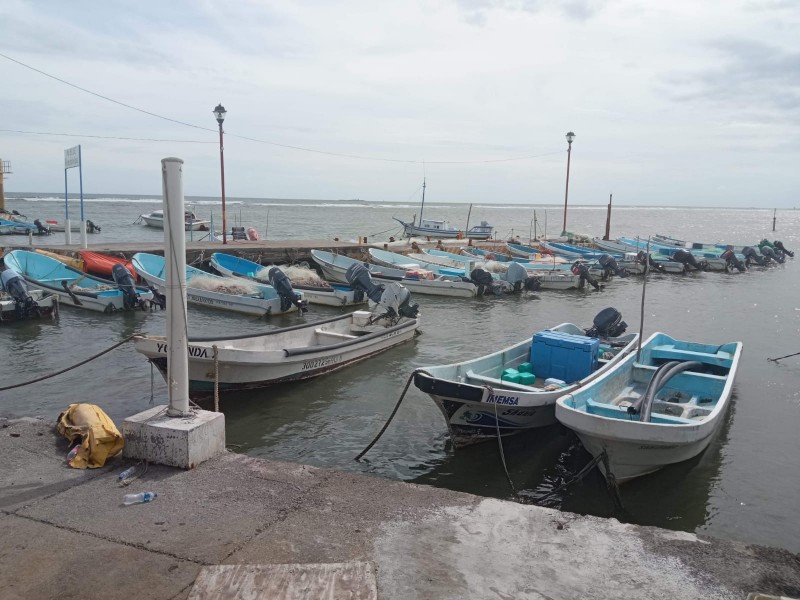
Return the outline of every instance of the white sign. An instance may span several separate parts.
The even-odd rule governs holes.
[[[64,151],[65,159],[65,169],[67,169],[80,166],[80,146],[75,146]]]

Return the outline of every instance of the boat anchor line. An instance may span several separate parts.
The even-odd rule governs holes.
[[[79,367],[90,362],[128,342],[134,338],[136,334],[127,337],[108,348],[86,359],[75,364],[60,370],[35,379],[7,386],[0,387],[0,392],[1,392],[37,383],[64,373]]]
[[[386,430],[396,414],[416,374],[421,373],[431,377],[431,374],[424,369],[419,368],[412,371],[396,404],[392,412],[383,426],[376,436],[373,439],[354,459],[355,461],[359,462],[362,457],[374,446]]]

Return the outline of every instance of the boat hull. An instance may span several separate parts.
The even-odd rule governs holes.
[[[190,223],[185,223],[185,231],[203,231],[208,230],[211,221],[203,220],[197,220]],[[147,226],[159,229],[164,229],[164,218],[155,218],[143,215],[142,214],[142,219]]]
[[[58,297],[53,294],[46,294],[41,290],[29,290],[29,293],[36,302],[39,309],[39,314],[23,320],[44,319],[52,319],[58,317]],[[18,321],[20,320],[15,309],[15,303],[13,299],[0,299],[0,322]]]
[[[655,333],[644,343],[639,361],[633,353],[589,385],[573,394],[559,398],[556,403],[556,418],[575,433],[589,453],[602,460],[597,464],[606,477],[621,483],[656,471],[666,466],[691,459],[705,450],[720,427],[731,396],[742,347],[740,342],[718,345],[705,345],[674,340],[661,333]],[[642,422],[638,412],[631,413],[630,406],[641,399],[659,364],[667,360],[677,360],[689,368],[672,376],[664,376],[661,385],[657,386],[650,418]]]
[[[251,347],[245,348],[235,340],[189,340],[189,369],[190,391],[195,397],[212,394],[216,383],[220,391],[255,389],[277,384],[314,378],[366,359],[414,338],[419,321],[413,319],[388,328],[378,327],[362,336],[355,337],[329,329],[329,335],[335,336],[331,344],[318,344],[284,350],[281,346],[288,344],[287,339],[270,342],[268,338],[296,331],[298,340],[309,332],[328,329],[325,321],[269,332],[263,336],[263,348],[253,335]],[[134,340],[136,349],[154,363],[166,378],[167,374],[167,344],[164,337],[138,336]],[[346,315],[331,321],[350,322],[354,315]],[[217,346],[216,371],[214,346]]]
[[[444,416],[454,446],[459,447],[550,425],[555,422],[555,404],[557,399],[590,383],[633,351],[638,335],[631,334],[620,339],[625,344],[611,360],[604,361],[600,367],[579,381],[558,389],[546,390],[541,385],[533,386],[509,383],[501,380],[501,372],[508,367],[514,367],[530,360],[531,338],[526,339],[510,347],[469,361],[420,369],[414,375],[413,383],[421,391],[428,394]],[[583,330],[572,324],[564,323],[550,330],[583,336]]]

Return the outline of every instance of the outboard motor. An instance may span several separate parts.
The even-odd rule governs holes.
[[[758,254],[754,248],[748,246],[744,246],[742,250],[742,254],[745,258],[745,264],[748,265],[752,263],[755,263],[761,266],[767,265],[767,259]]]
[[[686,267],[690,266],[697,270],[705,270],[707,267],[707,263],[703,261],[698,262],[692,253],[686,250],[678,249],[671,257],[672,261],[681,263]]]
[[[595,290],[599,290],[600,286],[596,279],[591,276],[588,266],[580,261],[575,261],[571,268],[572,273],[580,276],[580,280],[579,287],[583,287],[587,281]]]
[[[742,272],[746,270],[745,264],[737,258],[731,246],[728,246],[724,252],[719,256],[726,261],[726,267],[729,271],[731,268],[735,268],[739,271]]]
[[[38,235],[48,235],[51,233],[50,229],[43,224],[41,222],[38,218],[34,220],[34,225],[37,227],[37,231]]]
[[[783,241],[778,240],[775,240],[773,244],[775,248],[776,249],[782,253],[789,256],[793,258],[794,256],[794,252],[787,249],[785,247],[782,242]]]
[[[143,311],[147,308],[145,303],[140,297],[137,291],[133,277],[126,267],[118,263],[112,267],[112,278],[119,288],[123,293],[123,304],[125,309],[128,310],[140,307]]]
[[[494,293],[493,285],[495,280],[489,272],[481,268],[477,267],[471,271],[469,276],[471,281],[478,286],[478,295],[482,295],[486,292]]]
[[[628,276],[627,270],[619,267],[615,259],[610,254],[603,254],[598,258],[598,262],[603,269],[603,274],[602,278],[606,280],[613,274],[617,275],[624,278]]]
[[[636,255],[636,262],[645,265],[649,264],[649,267],[661,273],[665,273],[666,271],[665,267],[653,259],[652,255],[648,253],[641,249]]]
[[[511,291],[516,292],[523,290],[531,291],[535,291],[539,289],[541,285],[541,281],[538,277],[529,275],[527,270],[522,265],[517,262],[511,262],[505,274],[505,281],[513,286]]]
[[[585,330],[586,336],[597,338],[608,338],[621,336],[627,328],[627,324],[622,319],[621,313],[616,309],[612,307],[608,307],[599,312],[593,320],[593,326]]]
[[[87,219],[86,222],[86,229],[87,233],[91,233],[98,232],[98,234],[101,230],[100,226],[96,225],[92,221]]]
[[[296,306],[301,313],[307,312],[307,302],[303,300],[301,295],[293,290],[291,283],[287,275],[279,267],[272,267],[268,272],[268,278],[269,282],[277,292],[281,300],[281,311],[285,313],[292,305]]]
[[[1,273],[2,286],[11,296],[14,300],[17,319],[23,319],[40,316],[39,306],[33,299],[28,291],[26,282],[17,272],[9,268]]]
[[[781,254],[777,253],[774,249],[767,245],[762,245],[760,248],[762,255],[776,262],[781,263],[785,262],[785,258]]]
[[[366,294],[369,299],[378,306],[382,313],[370,318],[370,324],[386,317],[391,323],[395,323],[401,317],[416,318],[419,308],[418,304],[410,302],[410,292],[403,286],[397,283],[391,283],[386,286],[375,284],[367,267],[359,263],[355,263],[347,269],[345,276],[348,282],[353,288]]]

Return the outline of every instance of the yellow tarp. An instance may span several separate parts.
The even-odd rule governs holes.
[[[72,446],[80,441],[81,446],[75,457],[70,460],[68,464],[72,467],[81,469],[102,467],[107,459],[119,453],[125,444],[123,438],[111,419],[96,404],[70,404],[67,410],[59,415],[57,423],[57,430],[69,440]]]

